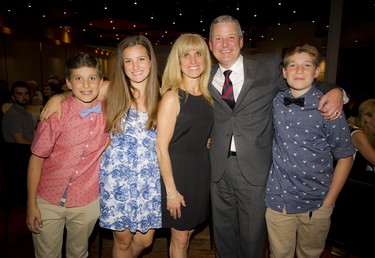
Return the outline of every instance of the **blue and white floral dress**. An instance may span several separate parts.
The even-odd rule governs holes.
[[[146,124],[149,114],[142,112],[138,112],[134,109],[130,109],[127,121],[125,116],[122,118],[123,134],[118,132],[114,135],[110,135],[111,143],[103,155],[100,168],[100,226],[109,229],[117,231],[122,231],[128,229],[132,232],[139,231],[143,233],[151,229],[162,227],[161,208],[160,173],[156,151],[156,130],[146,130]]]

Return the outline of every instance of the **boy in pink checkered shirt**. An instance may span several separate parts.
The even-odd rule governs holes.
[[[52,115],[48,120],[40,123],[31,147],[32,154],[29,162],[28,175],[27,225],[33,236],[35,252],[35,257],[61,257],[64,228],[66,228],[66,254],[70,257],[88,257],[88,239],[99,216],[99,203],[98,199],[99,181],[99,168],[101,156],[108,140],[108,135],[105,131],[105,120],[104,115],[101,111],[102,104],[98,99],[99,91],[103,82],[101,65],[98,59],[84,52],[78,52],[67,61],[66,85],[71,89],[73,94],[62,103],[62,118],[58,119],[57,114]]]

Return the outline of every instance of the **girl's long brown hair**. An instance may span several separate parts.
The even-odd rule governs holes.
[[[138,45],[143,46],[147,51],[148,57],[150,58],[151,66],[150,73],[147,81],[144,100],[144,106],[146,107],[148,115],[148,119],[146,127],[148,130],[156,128],[156,124],[158,105],[160,98],[160,94],[159,90],[160,86],[157,71],[158,73],[156,57],[151,42],[145,37],[141,35],[137,36],[131,36],[126,38],[119,43],[117,50],[115,64],[111,75],[106,98],[104,102],[106,118],[106,131],[112,133],[116,131],[123,132],[123,128],[121,128],[121,120],[124,115],[128,113],[130,108],[135,101],[135,98],[134,94],[137,89],[136,89],[131,85],[130,80],[126,75],[124,67],[123,54],[124,49]]]

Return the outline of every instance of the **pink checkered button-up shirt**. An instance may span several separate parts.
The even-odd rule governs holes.
[[[38,188],[37,195],[47,201],[57,205],[64,205],[67,207],[78,207],[86,205],[98,198],[99,186],[99,169],[101,157],[108,140],[108,134],[104,133],[105,123],[104,113],[92,113],[82,119],[79,112],[86,107],[72,96],[62,103],[62,118],[58,121],[57,114],[53,114],[48,120],[40,123],[37,130],[31,149],[33,154],[44,159],[40,181]]]

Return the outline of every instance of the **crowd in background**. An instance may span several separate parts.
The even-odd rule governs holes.
[[[265,209],[262,205],[264,198],[265,182],[259,181],[256,176],[243,174],[242,170],[260,170],[263,174],[263,167],[244,160],[248,158],[246,148],[240,147],[249,140],[248,130],[241,131],[241,127],[246,127],[240,119],[249,118],[239,112],[238,118],[232,116],[238,105],[251,103],[243,107],[252,111],[257,104],[261,108],[271,105],[276,89],[270,87],[267,105],[263,103],[254,104],[252,95],[248,94],[241,99],[240,92],[248,89],[247,69],[254,61],[243,57],[239,54],[243,44],[239,25],[235,20],[218,20],[211,27],[212,32],[209,45],[200,45],[203,41],[199,36],[182,38],[189,43],[180,43],[173,47],[162,80],[162,93],[161,110],[170,112],[167,117],[156,113],[157,105],[161,96],[152,89],[159,89],[155,57],[152,49],[146,38],[144,43],[123,41],[118,50],[117,65],[105,96],[103,100],[107,122],[106,131],[111,133],[111,140],[109,149],[116,148],[116,155],[129,155],[128,159],[135,167],[127,167],[105,159],[101,165],[101,206],[106,209],[121,197],[116,183],[107,190],[107,182],[113,179],[102,175],[115,171],[120,178],[130,171],[140,170],[140,176],[133,180],[146,180],[144,175],[159,169],[148,167],[139,169],[137,157],[141,154],[134,149],[134,153],[124,152],[126,140],[133,139],[132,147],[142,147],[154,148],[155,152],[144,154],[149,158],[159,158],[161,179],[156,178],[155,187],[161,186],[162,200],[152,196],[152,206],[147,209],[162,209],[163,224],[172,229],[172,239],[170,249],[172,257],[186,257],[190,238],[195,226],[208,217],[209,212],[202,212],[202,205],[208,209],[209,187],[211,191],[214,231],[217,253],[219,257],[232,257],[233,253],[241,257],[261,257],[266,246],[266,227],[264,217]],[[199,142],[200,149],[207,142],[207,148],[211,149],[212,183],[205,177],[199,182],[203,185],[198,192],[203,193],[208,199],[192,197],[191,186],[185,188],[183,183],[187,181],[195,182],[184,173],[179,174],[172,170],[183,169],[177,166],[186,159],[191,159],[193,155],[176,157],[167,152],[176,147],[176,153],[183,148],[192,144],[196,137],[188,138],[181,148],[177,142],[191,133],[186,125],[191,125],[198,130],[200,125],[194,118],[200,111],[208,113],[204,129],[210,131]],[[375,99],[359,100],[353,98],[344,108],[351,131],[352,141],[356,151],[354,164],[360,160],[365,169],[361,173],[374,173],[375,161]],[[53,95],[70,92],[64,80],[51,75],[40,88],[34,80],[20,83],[27,86],[21,99],[15,95],[14,84],[10,89],[6,81],[0,80],[2,118],[11,105],[19,105],[25,112],[29,112],[34,120],[33,128],[36,129],[39,118],[39,113]],[[123,225],[111,217],[102,217],[114,212],[101,214],[102,224],[113,230],[115,239],[114,257],[131,248],[132,257],[137,257],[143,249],[151,244],[150,239],[140,241],[141,237],[153,236],[153,231],[161,226],[159,214],[153,214],[149,224],[131,228],[135,224]],[[149,199],[150,189],[145,192],[145,185],[138,189],[139,181],[122,188],[132,196],[140,192]],[[231,89],[232,105],[223,99],[221,89],[223,84],[233,84],[242,85]],[[268,72],[279,59],[272,56],[257,56],[263,63],[262,69]],[[128,125],[131,131],[140,126],[138,130],[144,132],[146,138],[139,144],[133,134],[128,135]],[[219,62],[210,72],[211,63],[207,60],[209,55],[210,48]],[[266,140],[259,132],[259,145],[266,144],[270,155],[272,145],[261,141],[272,141],[271,133]],[[208,152],[206,148],[202,153],[205,157],[198,165],[208,171]],[[280,89],[286,89],[286,81],[279,80],[271,86]],[[165,131],[156,137],[156,119]],[[253,205],[245,204],[251,199],[256,203],[257,215],[251,214]],[[271,108],[259,123],[258,127],[271,117]],[[189,212],[189,205],[196,205],[201,213]],[[188,100],[201,105],[199,110],[190,109],[193,105]],[[233,56],[224,51],[229,44],[234,52]],[[135,198],[128,207],[139,207],[135,203],[140,198]],[[341,114],[336,110],[330,112],[335,119]],[[229,70],[232,74],[231,79],[222,73]],[[251,216],[253,225],[247,222],[243,218]],[[124,203],[122,198],[118,204],[118,211]],[[263,128],[271,131],[272,125],[268,124]],[[140,232],[152,232],[148,235],[136,235]],[[237,203],[248,209],[241,211]],[[245,235],[240,234],[245,228],[249,231]],[[113,194],[113,200],[108,204],[106,198],[110,199]],[[246,192],[249,186],[252,181],[250,193]],[[211,115],[212,109],[215,115],[214,122]],[[225,140],[219,138],[220,134],[225,135]],[[256,94],[263,93],[255,87]],[[37,107],[37,117],[32,107]],[[193,204],[186,202],[191,197]],[[2,123],[3,132],[7,124]],[[203,205],[195,204],[203,200]],[[119,230],[127,234],[115,233]],[[231,121],[229,125],[222,120]],[[242,136],[246,141],[238,140]],[[268,174],[261,177],[266,180]],[[271,73],[281,72],[277,69]],[[181,219],[182,223],[174,223]],[[268,73],[261,76],[267,77]]]

